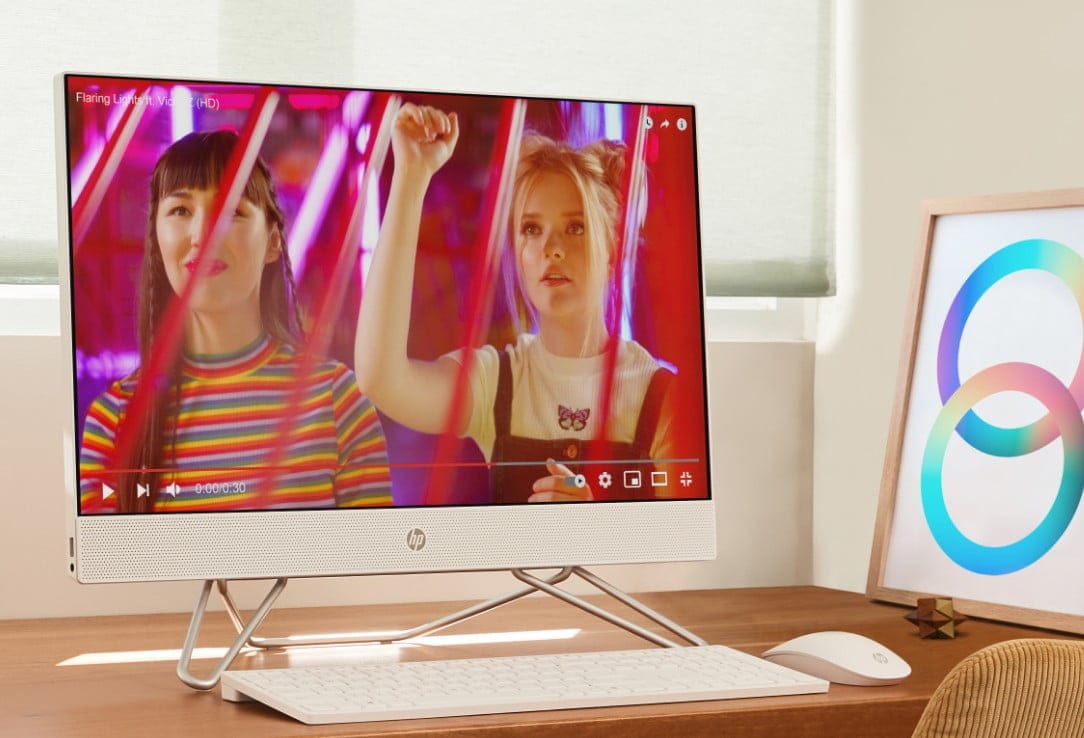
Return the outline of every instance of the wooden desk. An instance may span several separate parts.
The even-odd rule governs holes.
[[[901,685],[873,688],[832,685],[828,694],[694,703],[592,709],[309,727],[260,705],[223,703],[217,691],[199,694],[184,686],[175,675],[176,659],[61,667],[59,663],[87,653],[147,651],[179,648],[187,625],[187,614],[0,621],[0,733],[21,738],[36,736],[234,736],[469,736],[711,736],[909,736],[934,688],[953,665],[978,648],[1006,639],[1049,634],[1043,631],[970,620],[956,640],[922,641],[900,607],[869,603],[862,595],[812,587],[643,593],[640,599],[708,640],[757,654],[782,641],[810,631],[837,629],[862,633],[890,647],[913,665],[913,675]],[[468,645],[380,646],[243,654],[232,668],[327,663],[346,660],[424,659],[649,647],[645,642],[552,598],[531,597],[443,632],[449,634],[566,629],[582,629],[573,638]],[[275,610],[259,632],[264,635],[401,629],[450,612],[455,606],[445,603]],[[223,612],[206,615],[201,647],[227,646],[234,634]],[[207,674],[211,661],[194,661],[193,672]]]

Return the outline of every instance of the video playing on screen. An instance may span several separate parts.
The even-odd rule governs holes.
[[[691,106],[67,75],[65,79],[73,352],[78,436],[80,514],[92,514],[685,499],[708,498],[703,330],[693,110]]]

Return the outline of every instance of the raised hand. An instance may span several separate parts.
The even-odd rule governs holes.
[[[360,388],[381,411],[404,426],[426,433],[443,432],[455,394],[459,365],[448,356],[432,361],[410,358],[407,350],[420,222],[425,196],[434,173],[451,157],[459,135],[458,116],[432,108],[407,103],[397,111],[392,127],[394,170],[379,234],[362,297],[355,338],[355,370]]]
[[[419,106],[412,103],[404,103],[398,111],[392,130],[392,146],[397,170],[431,176],[450,158],[459,136],[458,117],[456,113],[447,113],[431,106]]]
[[[528,498],[528,502],[585,501],[593,499],[593,494],[590,486],[585,483],[581,486],[576,485],[577,476],[566,466],[558,463],[551,459],[547,459],[546,466],[550,474],[535,481],[533,485],[533,494]]]

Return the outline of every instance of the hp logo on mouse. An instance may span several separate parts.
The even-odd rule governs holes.
[[[426,535],[424,531],[418,528],[409,530],[406,540],[408,548],[414,551],[420,551],[426,545]]]
[[[878,652],[873,654],[873,659],[881,664],[887,664],[889,660],[885,654]]]

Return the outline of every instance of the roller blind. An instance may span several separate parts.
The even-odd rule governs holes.
[[[0,174],[0,283],[55,283],[57,279],[57,208],[52,77],[64,71],[206,79],[228,79],[692,103],[696,108],[704,263],[709,295],[824,295],[834,291],[832,248],[832,3],[828,0],[722,0],[658,3],[647,0],[574,0],[443,3],[404,1],[193,0],[178,6],[104,0],[93,2],[5,2],[0,25],[0,147],[3,163]]]
[[[711,99],[706,117],[711,125],[712,153],[701,157],[726,175],[700,178],[708,183],[701,198],[705,277],[709,296],[816,296],[834,294],[833,167],[833,3],[823,0],[776,2],[720,3],[720,12],[728,15],[731,32],[716,48],[713,62],[719,66],[719,96]],[[703,135],[706,121],[699,126]]]
[[[0,176],[0,282],[36,284],[57,282],[57,200],[53,76],[64,71],[112,71],[148,69],[148,59],[155,59],[153,68],[175,72],[184,67],[203,74],[217,69],[217,2],[197,1],[186,6],[140,6],[133,3],[31,2],[5,3],[0,15],[0,147],[3,164]],[[176,43],[165,43],[171,37],[176,37]]]

